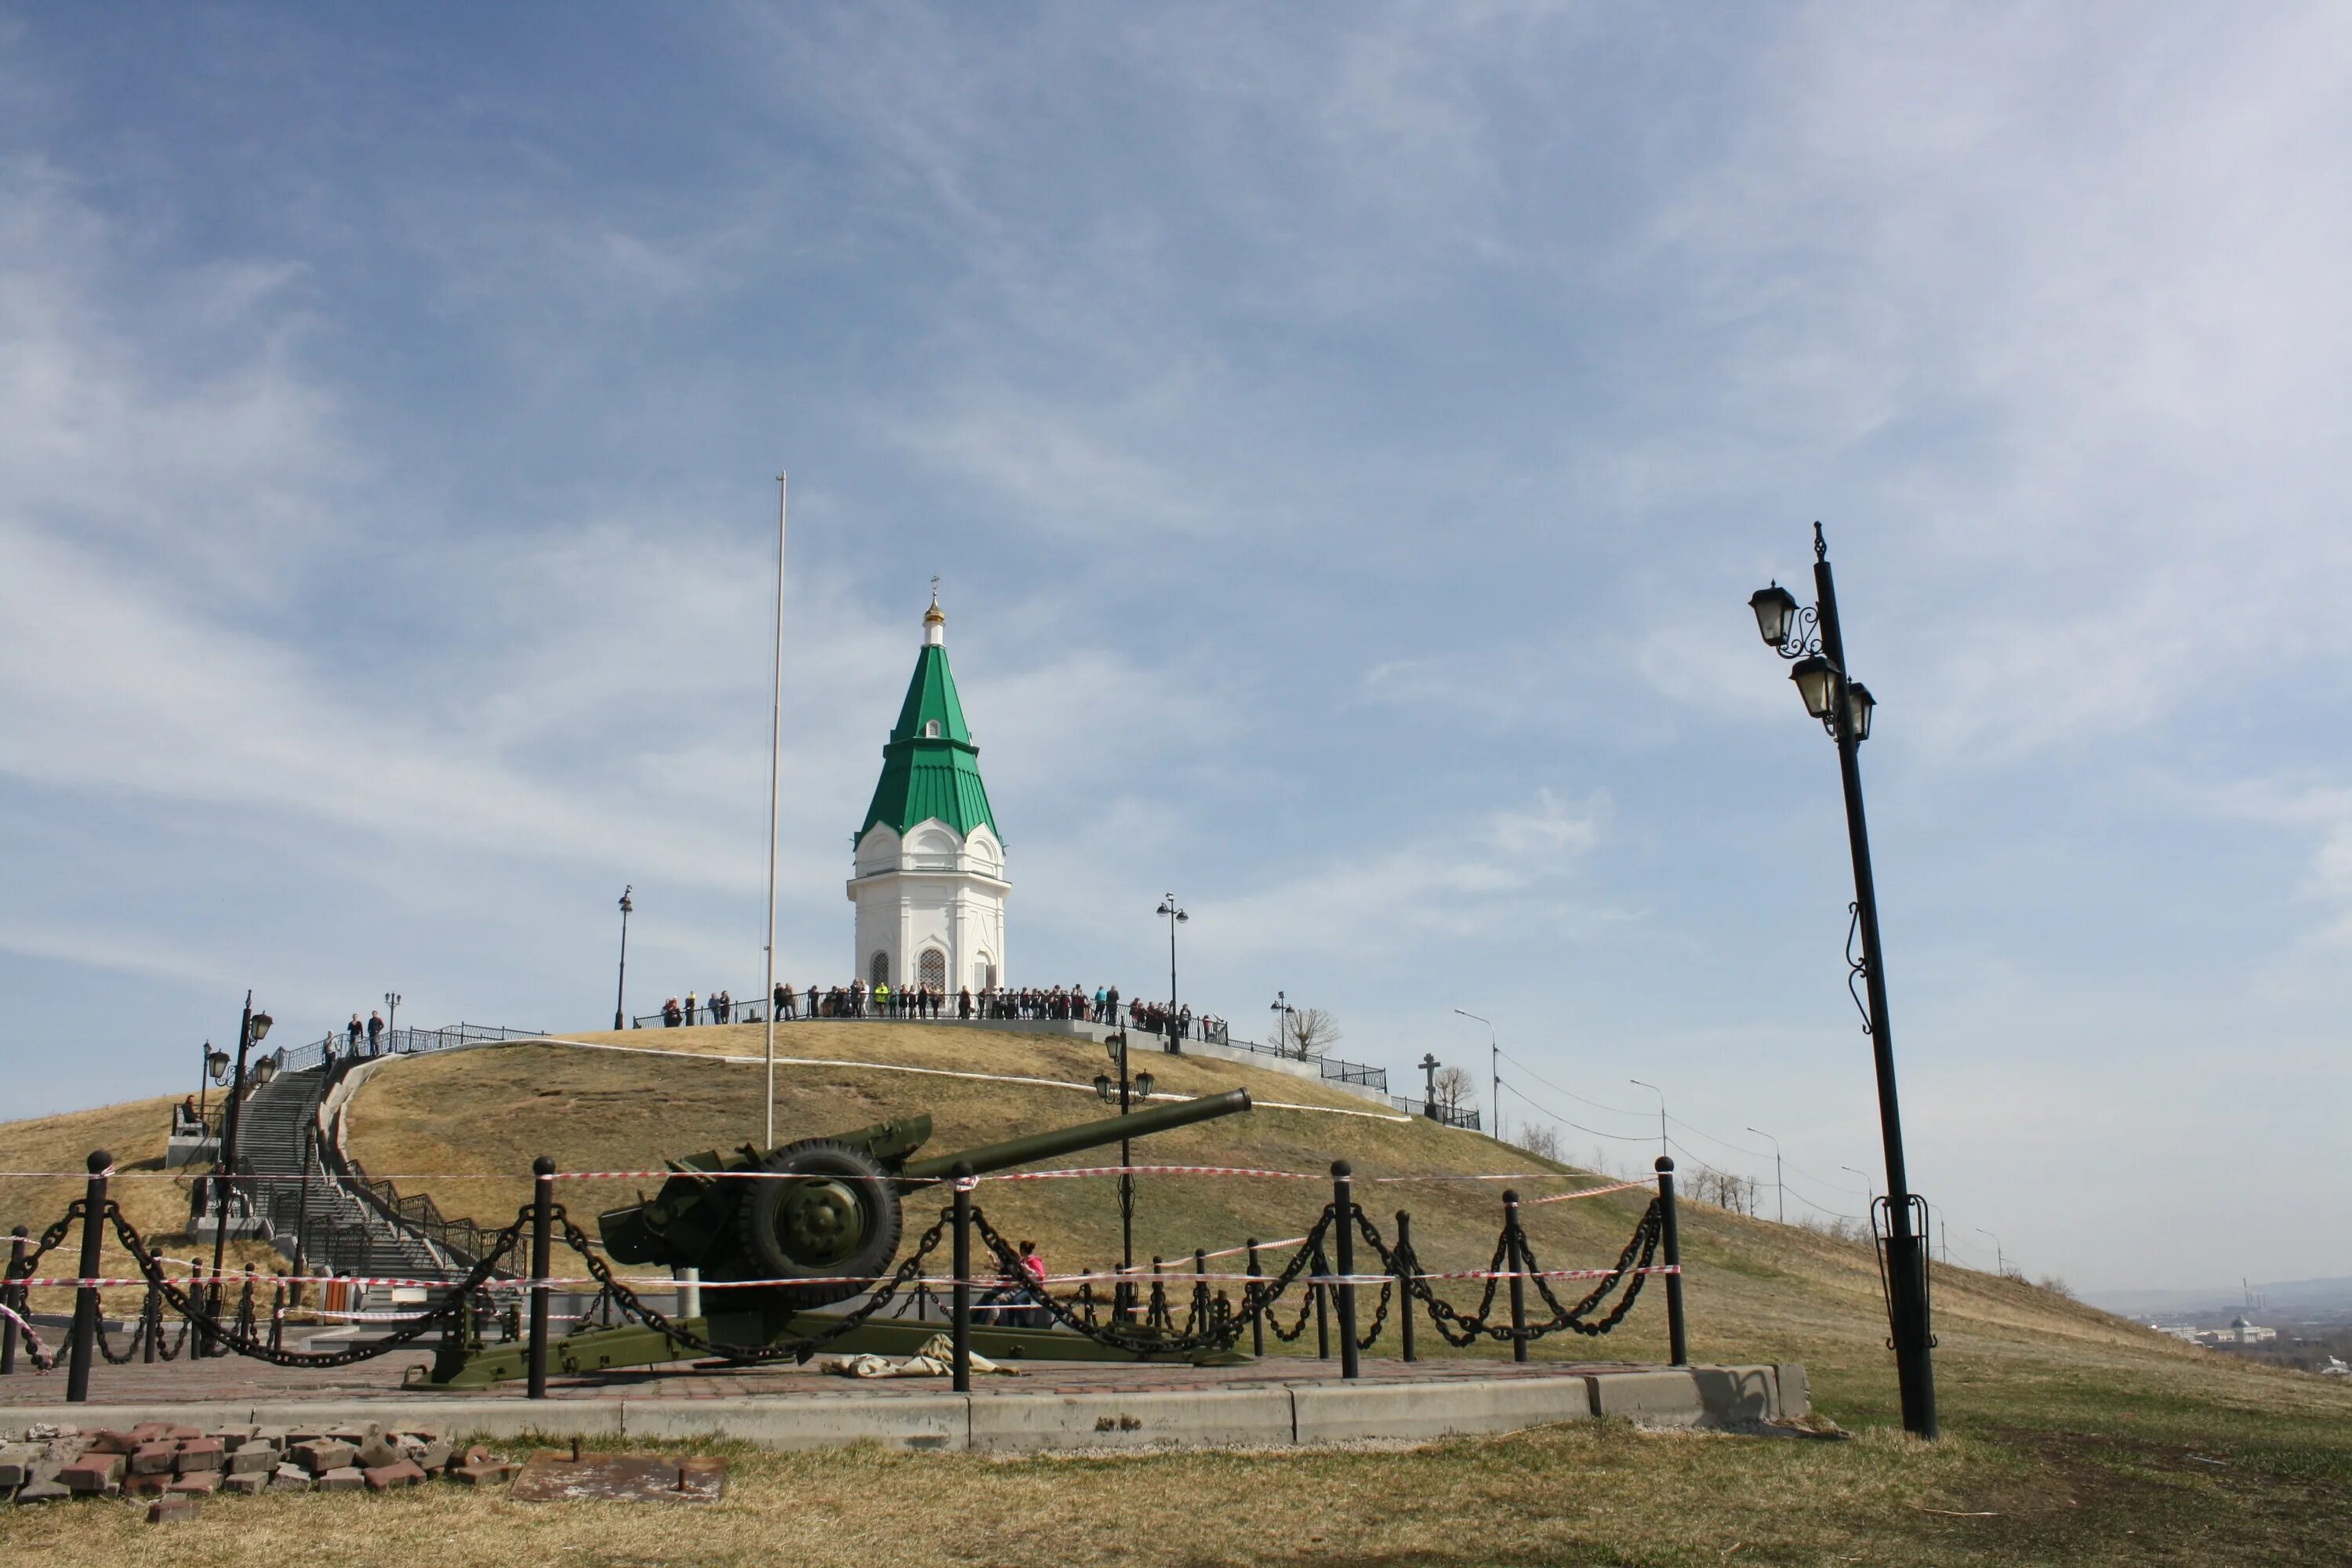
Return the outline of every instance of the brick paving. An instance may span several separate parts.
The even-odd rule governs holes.
[[[439,1391],[403,1385],[406,1369],[430,1366],[431,1351],[403,1350],[352,1366],[333,1369],[284,1368],[241,1357],[94,1367],[90,1400],[104,1405],[291,1398],[343,1401],[427,1395],[457,1403],[478,1397],[514,1398],[524,1391],[520,1381],[477,1390]],[[803,1366],[630,1369],[548,1380],[551,1399],[711,1399],[781,1394],[870,1399],[935,1394],[946,1387],[945,1379],[856,1380],[823,1373],[813,1364]],[[1211,1388],[1282,1387],[1339,1380],[1339,1362],[1286,1355],[1231,1368],[1133,1363],[1029,1362],[1017,1378],[974,1377],[975,1392],[993,1387],[1027,1393],[1182,1392]],[[1360,1365],[1365,1380],[1438,1384],[1459,1379],[1516,1379],[1644,1369],[1633,1363],[1508,1361],[1452,1356],[1412,1363],[1366,1356]],[[33,1373],[21,1359],[16,1374],[0,1379],[0,1405],[54,1405],[65,1401],[66,1373],[62,1363],[49,1373]]]

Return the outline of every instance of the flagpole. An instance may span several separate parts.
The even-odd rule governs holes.
[[[774,952],[779,787],[781,753],[781,682],[783,648],[783,601],[787,475],[780,472],[774,650],[772,689],[772,748],[769,811],[765,1019],[764,1148],[775,1146],[774,1103],[775,1076],[775,956]]]

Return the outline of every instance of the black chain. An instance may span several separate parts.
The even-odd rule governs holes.
[[[1642,1289],[1664,1230],[1658,1200],[1653,1201],[1612,1270],[1573,1307],[1562,1307],[1548,1281],[1540,1278],[1540,1267],[1522,1229],[1517,1238],[1523,1267],[1533,1276],[1540,1296],[1554,1313],[1554,1326],[1564,1326],[1592,1338],[1608,1332],[1627,1314]],[[1591,1324],[1581,1320],[1620,1283],[1626,1280],[1630,1271],[1630,1281],[1618,1302],[1604,1317]]]
[[[201,1324],[208,1341],[250,1357],[282,1366],[339,1367],[370,1360],[404,1347],[437,1326],[460,1327],[469,1297],[490,1279],[499,1259],[518,1246],[533,1212],[527,1206],[518,1211],[516,1221],[492,1237],[493,1245],[464,1279],[450,1288],[441,1305],[406,1321],[378,1342],[329,1352],[289,1352],[253,1337],[249,1279],[236,1323],[226,1325],[204,1311],[163,1272],[162,1260],[149,1252],[137,1230],[110,1199],[104,1213],[140,1269],[174,1310]]]
[[[657,1312],[614,1276],[606,1262],[593,1251],[589,1237],[570,1221],[562,1206],[557,1205],[552,1213],[563,1230],[564,1241],[582,1256],[591,1274],[626,1314],[674,1341],[709,1355],[731,1362],[755,1363],[790,1359],[803,1363],[823,1347],[865,1323],[892,1300],[899,1289],[919,1276],[923,1261],[940,1243],[952,1211],[942,1209],[940,1220],[922,1235],[915,1249],[860,1307],[844,1315],[819,1333],[758,1346],[735,1345],[713,1341],[685,1328],[682,1321]]]
[[[1562,1304],[1544,1279],[1535,1279],[1539,1296],[1553,1314],[1549,1321],[1517,1330],[1507,1321],[1490,1321],[1500,1279],[1489,1278],[1475,1313],[1465,1313],[1437,1294],[1422,1274],[1410,1247],[1391,1249],[1360,1206],[1353,1215],[1360,1233],[1380,1256],[1391,1275],[1405,1279],[1412,1295],[1424,1303],[1440,1335],[1455,1347],[1466,1347],[1483,1337],[1501,1342],[1534,1341],[1567,1329],[1593,1338],[1610,1331],[1627,1314],[1641,1290],[1660,1240],[1663,1226],[1659,1202],[1653,1200],[1612,1269],[1573,1307]],[[1532,1276],[1540,1270],[1523,1227],[1511,1225],[1500,1234],[1488,1274],[1498,1275],[1516,1241],[1522,1271]],[[1588,1323],[1584,1317],[1622,1283],[1625,1288],[1618,1302],[1603,1318]]]
[[[1281,1342],[1295,1342],[1302,1337],[1307,1327],[1312,1315],[1315,1302],[1312,1286],[1301,1297],[1297,1319],[1287,1331],[1282,1328],[1278,1320],[1268,1311],[1265,1319],[1266,1326]]]
[[[1092,1341],[1139,1354],[1231,1349],[1253,1314],[1262,1312],[1291,1285],[1307,1267],[1334,1217],[1328,1205],[1317,1226],[1280,1275],[1245,1288],[1244,1309],[1221,1322],[1213,1322],[1205,1331],[1192,1334],[1145,1333],[1092,1324],[1049,1292],[1038,1292],[1038,1299],[1057,1323]],[[972,1225],[1003,1268],[1018,1268],[1018,1253],[976,1208],[971,1213]]]
[[[1369,1330],[1358,1338],[1359,1350],[1369,1350],[1380,1337],[1391,1307],[1393,1285],[1393,1279],[1384,1279],[1381,1288],[1375,1314]]]

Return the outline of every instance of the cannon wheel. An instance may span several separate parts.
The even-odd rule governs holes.
[[[887,1275],[901,1241],[901,1208],[892,1174],[861,1146],[835,1140],[817,1139],[795,1143],[772,1152],[761,1168],[806,1179],[757,1181],[739,1209],[738,1226],[745,1258],[763,1279],[844,1276],[858,1280]],[[803,1311],[860,1294],[866,1287],[855,1282],[787,1287],[786,1305]]]

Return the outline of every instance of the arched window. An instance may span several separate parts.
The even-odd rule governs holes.
[[[946,955],[938,948],[927,948],[919,954],[918,974],[919,984],[942,992],[946,990],[947,973]]]
[[[941,737],[941,726],[939,721],[933,720],[926,722],[924,733],[926,739],[937,739]]]
[[[868,977],[870,985],[880,985],[887,983],[889,975],[889,963],[887,952],[877,950],[871,958]]]

